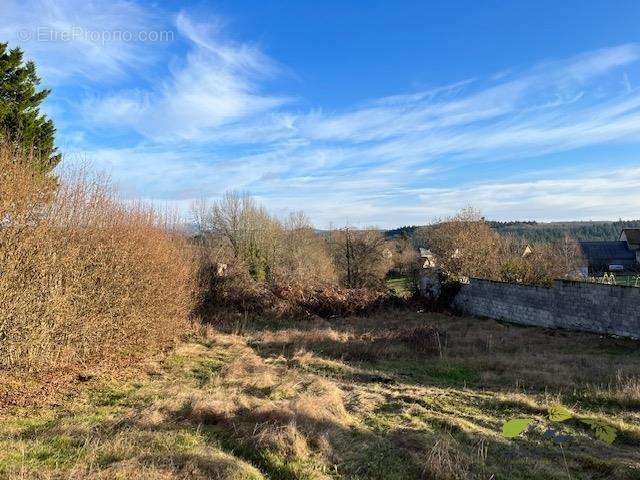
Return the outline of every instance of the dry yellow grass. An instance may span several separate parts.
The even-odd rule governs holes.
[[[205,327],[193,343],[182,344],[160,363],[147,366],[136,380],[104,384],[100,379],[90,380],[74,399],[57,408],[41,410],[15,409],[0,416],[0,478],[115,478],[326,479],[330,478],[395,480],[416,479],[539,480],[572,478],[629,480],[640,477],[638,410],[627,406],[622,392],[633,387],[632,374],[601,376],[601,370],[579,371],[571,360],[578,354],[583,370],[599,364],[616,364],[622,372],[633,372],[640,361],[631,342],[580,335],[570,350],[563,334],[507,326],[490,321],[397,311],[373,317],[354,317],[327,322],[290,323],[282,333],[276,325],[257,325],[245,335],[222,334]],[[577,414],[607,421],[618,428],[619,436],[611,447],[598,441],[576,422],[566,422],[560,429],[572,439],[562,449],[543,435],[546,406],[562,401]],[[417,349],[414,344],[388,334],[400,325],[407,328],[430,323],[449,335],[442,355]],[[396,344],[394,357],[383,350],[378,358],[349,359],[339,350],[349,348],[349,340],[365,334]],[[539,355],[575,367],[563,370],[568,376],[545,390],[543,378],[530,368],[531,355]],[[508,441],[499,433],[505,419],[522,416],[536,418],[538,423],[523,437]],[[485,378],[482,373],[492,359],[502,366],[508,361],[511,371]],[[339,344],[330,350],[325,347],[330,341]],[[584,379],[582,386],[573,383],[578,376]],[[487,335],[494,339],[487,349]]]
[[[385,471],[388,478],[486,478],[498,478],[608,478],[625,479],[640,478],[640,416],[636,407],[639,364],[636,342],[571,332],[553,331],[502,324],[494,321],[401,311],[387,311],[372,316],[335,319],[328,324],[290,324],[283,328],[259,328],[250,334],[253,344],[265,357],[282,356],[299,369],[331,378],[345,391],[348,410],[385,436],[400,444],[408,457],[400,468],[390,460]],[[597,418],[619,429],[619,436],[614,446],[608,447],[595,439],[576,422],[564,425],[559,429],[572,437],[564,450],[543,436],[547,407],[557,403],[566,404],[580,417]],[[406,342],[397,332],[409,332],[426,325],[440,331],[442,343],[441,351],[418,349],[416,342]],[[537,419],[535,431],[516,441],[508,441],[499,434],[505,419],[524,416]],[[361,338],[367,338],[370,346],[385,341],[384,348],[369,348],[365,354],[357,348]],[[411,465],[419,466],[422,475],[411,469]],[[398,455],[398,450],[391,449],[390,459]]]
[[[342,393],[336,385],[315,375],[301,374],[277,362],[268,362],[258,356],[242,339],[229,335],[210,335],[204,341],[205,345],[193,343],[181,345],[157,368],[149,369],[149,376],[139,376],[135,384],[94,379],[88,382],[86,389],[66,404],[64,414],[53,408],[43,410],[15,409],[0,418],[0,478],[118,478],[199,479],[326,478],[325,465],[332,454],[328,438],[333,438],[352,422],[344,406]]]
[[[470,463],[466,453],[461,449],[457,440],[450,434],[446,432],[437,438],[435,442],[427,454],[426,463],[424,472],[425,476],[431,477],[435,480],[463,480],[468,478],[469,473],[468,464]]]

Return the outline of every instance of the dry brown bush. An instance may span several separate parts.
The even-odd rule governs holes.
[[[200,261],[199,279],[204,293],[200,303],[199,312],[202,317],[213,322],[226,322],[234,313],[269,315],[279,317],[317,315],[323,317],[369,312],[383,306],[388,306],[400,300],[390,295],[383,280],[391,265],[394,246],[387,244],[380,232],[372,230],[354,231],[348,228],[331,234],[327,241],[318,235],[305,215],[300,212],[291,214],[283,222],[272,216],[251,197],[234,192],[228,192],[218,201],[211,203],[204,201],[193,205],[193,214],[200,231],[196,244],[198,248]],[[343,258],[341,251],[347,255],[348,268],[344,271]],[[338,277],[346,285],[348,289],[337,287]],[[222,264],[227,268],[223,275],[217,267]]]
[[[53,373],[65,370],[103,368],[130,361],[168,346],[185,328],[194,301],[195,263],[191,251],[183,238],[173,230],[167,220],[149,208],[118,202],[107,181],[81,172],[68,174],[58,181],[32,171],[26,159],[16,158],[0,148],[0,339],[0,368],[5,376],[35,373],[56,377]],[[4,390],[0,396],[12,393]]]
[[[477,211],[468,207],[455,216],[430,227],[421,233],[422,241],[431,248],[436,255],[438,266],[449,279],[458,280],[468,277],[486,278],[501,281],[550,286],[555,278],[571,278],[576,275],[579,266],[584,264],[576,242],[567,237],[556,243],[529,243],[519,237],[498,235]]]
[[[326,286],[318,288],[310,288],[299,285],[277,286],[274,291],[275,295],[287,302],[291,311],[310,313],[322,317],[328,317],[367,313],[386,306],[390,306],[400,300],[386,292],[365,288],[347,289],[334,286]]]
[[[275,297],[265,283],[256,282],[245,268],[233,263],[229,264],[225,276],[218,275],[216,271],[216,262],[212,262],[200,255],[203,260],[199,263],[198,276],[200,288],[202,295],[199,300],[198,311],[199,316],[207,321],[220,314],[225,315],[229,312],[252,313],[268,312],[275,304]]]
[[[330,285],[316,287],[290,283],[268,285],[253,281],[245,271],[236,271],[232,268],[229,274],[222,277],[213,275],[206,277],[201,276],[203,295],[198,310],[198,316],[208,323],[238,327],[237,323],[246,321],[248,316],[258,316],[272,319],[322,317],[326,318],[344,315],[367,314],[388,307],[392,307],[404,304],[404,300],[387,292],[368,289],[345,289]]]
[[[199,279],[203,294],[198,311],[204,319],[215,320],[220,317],[221,311],[232,312],[268,314],[278,316],[308,312],[307,300],[313,296],[314,292],[333,288],[337,280],[335,270],[325,240],[316,233],[306,216],[300,212],[291,214],[283,221],[276,219],[250,197],[229,191],[221,200],[211,203],[201,202],[193,206],[193,213],[200,232],[196,242],[199,259]],[[220,273],[219,265],[225,265],[224,274]]]
[[[277,277],[277,282],[281,284],[295,284],[307,286],[320,286],[335,285],[337,281],[337,274],[326,241],[316,233],[312,224],[303,212],[296,212],[289,215],[282,224],[283,230],[280,260],[275,266]]]
[[[496,278],[499,267],[500,236],[494,232],[477,211],[469,208],[462,211],[454,217],[445,220],[430,228],[428,236],[429,240],[429,246],[437,258],[438,266],[448,277],[457,279],[465,277]]]
[[[522,239],[510,236],[505,236],[500,239],[499,259],[500,265],[495,279],[501,281],[551,286],[556,278],[572,278],[576,276],[579,268],[584,262],[577,243],[568,236],[556,243],[528,243]],[[528,254],[524,254],[526,248]]]
[[[386,306],[392,306],[402,301],[385,290],[364,288],[348,289],[338,287],[329,280],[333,276],[331,264],[326,264],[321,254],[321,261],[316,261],[312,258],[306,257],[317,268],[322,270],[327,265],[326,276],[320,274],[307,276],[294,274],[284,258],[272,271],[281,271],[268,282],[256,281],[243,263],[232,258],[228,260],[227,269],[224,275],[217,275],[216,266],[222,256],[216,256],[225,250],[218,246],[210,247],[204,244],[199,247],[200,255],[199,280],[203,294],[197,311],[204,320],[215,321],[222,315],[227,317],[234,312],[265,315],[280,318],[287,316],[303,316],[316,315],[322,317],[357,314],[370,312]],[[296,235],[316,235],[312,232],[297,232]],[[313,267],[297,269],[313,273]],[[317,238],[313,241],[323,241]]]

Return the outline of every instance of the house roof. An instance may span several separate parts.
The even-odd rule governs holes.
[[[640,228],[625,228],[627,229],[623,229],[621,235],[624,233],[629,244],[640,244]]]
[[[420,247],[419,249],[420,251],[420,256],[423,258],[431,257],[435,255],[428,249]]]
[[[583,254],[590,263],[598,263],[618,261],[635,261],[635,253],[629,249],[626,242],[622,241],[598,241],[596,242],[579,242]]]

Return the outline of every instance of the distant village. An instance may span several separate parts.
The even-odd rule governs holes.
[[[605,274],[626,275],[638,275],[640,271],[640,228],[623,228],[616,241],[576,241],[581,257],[581,264],[576,274],[582,277],[600,277]],[[437,266],[436,256],[430,249],[421,247],[419,249],[423,269],[431,269]],[[527,257],[533,253],[533,249],[530,244],[525,244],[522,251],[522,256]]]

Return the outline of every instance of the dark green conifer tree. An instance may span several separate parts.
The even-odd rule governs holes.
[[[37,75],[35,65],[32,61],[24,62],[23,53],[19,48],[9,49],[7,43],[0,43],[0,139],[14,148],[27,153],[32,160],[36,170],[46,173],[50,171],[59,163],[61,156],[54,145],[55,137],[55,128],[52,120],[40,113],[39,107],[51,91],[47,89],[39,89],[40,79]]]

